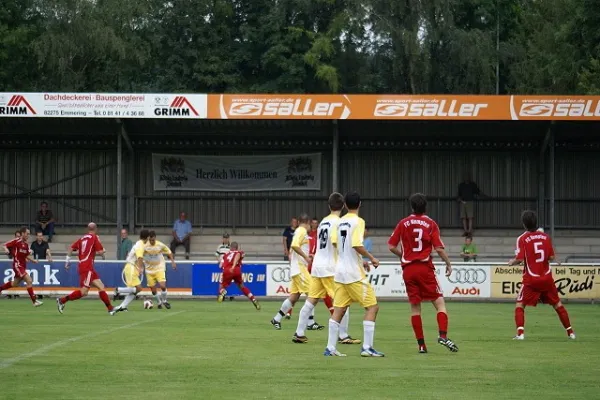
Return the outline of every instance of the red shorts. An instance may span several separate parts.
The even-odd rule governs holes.
[[[545,304],[554,305],[560,301],[559,294],[553,279],[545,279],[538,282],[533,282],[523,283],[520,290],[516,301],[519,302],[526,306],[531,306],[535,307],[540,301]]]
[[[22,279],[27,273],[26,268],[24,267],[17,267],[13,266],[13,270],[15,278],[17,278]]]
[[[424,301],[433,301],[443,296],[443,292],[438,283],[435,273],[435,271],[430,263],[412,263],[403,268],[403,277],[405,284],[408,297],[411,304],[418,304]]]
[[[93,269],[89,269],[87,270],[79,271],[79,275],[80,277],[79,281],[80,287],[85,287],[90,288],[91,283],[96,280],[99,280],[100,278],[96,271]]]
[[[236,269],[232,272],[223,272],[222,277],[221,285],[223,288],[227,288],[232,282],[234,282],[238,285],[244,284],[243,283],[243,279],[242,274],[240,269]]]

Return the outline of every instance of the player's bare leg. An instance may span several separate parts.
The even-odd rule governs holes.
[[[119,312],[128,311],[128,306],[136,297],[136,295],[142,291],[141,285],[138,285],[134,287],[120,287],[115,289],[115,296],[122,294],[127,294],[121,304],[113,308],[112,315],[113,315]]]
[[[282,304],[281,308],[271,321],[271,324],[275,327],[276,331],[281,329],[281,320],[287,313],[296,303],[300,297],[300,293],[292,293]]]
[[[259,303],[249,289],[242,284],[244,283],[239,283],[241,284],[237,284],[238,287],[242,292],[253,304],[256,309],[260,311],[261,307]]]
[[[334,310],[329,320],[328,341],[327,346],[324,352],[324,356],[347,356],[341,353],[337,350],[336,345],[338,341],[339,335],[339,331],[340,323],[344,316],[346,312],[348,307],[334,307]]]
[[[515,308],[515,321],[517,333],[513,340],[524,340],[525,312],[525,307],[522,302],[517,302]]]
[[[434,306],[437,311],[437,319],[439,334],[438,339],[438,343],[447,348],[452,352],[458,352],[458,347],[452,340],[447,337],[448,325],[448,317],[445,304],[445,301],[443,297],[439,297],[434,301],[432,302]]]
[[[568,337],[573,340],[576,338],[575,334],[572,328],[569,316],[567,311],[563,304],[560,301],[552,306],[554,308],[562,324],[566,331]]]
[[[163,281],[158,283],[161,290],[160,296],[162,303],[162,305],[164,305],[166,309],[171,309],[171,305],[170,304],[167,300],[167,292],[166,281]]]
[[[41,301],[37,300],[37,296],[35,294],[33,290],[33,283],[31,278],[29,274],[25,274],[22,280],[25,281],[26,285],[26,289],[31,300],[34,306],[34,307],[38,307],[44,304]]]

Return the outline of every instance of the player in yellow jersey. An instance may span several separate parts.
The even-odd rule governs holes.
[[[174,257],[169,247],[156,239],[156,233],[150,230],[148,241],[145,245],[144,250],[144,263],[146,272],[147,286],[151,289],[153,296],[157,299],[158,308],[162,310],[163,304],[166,309],[170,309],[171,307],[167,300],[166,273],[166,264],[164,255],[169,256],[173,270],[177,269]],[[157,283],[162,292],[159,294],[156,287]]]
[[[299,218],[299,227],[295,230],[291,246],[290,257],[290,268],[291,274],[290,296],[283,303],[280,309],[271,321],[271,323],[277,330],[281,330],[281,320],[299,299],[301,294],[308,293],[311,280],[311,276],[307,269],[311,259],[309,255],[309,237],[308,233],[310,218],[307,213],[302,213]]]
[[[127,295],[121,304],[113,309],[114,314],[115,313],[123,311],[128,311],[127,306],[134,300],[136,296],[142,289],[140,276],[142,275],[144,266],[143,262],[144,252],[144,248],[149,236],[149,230],[143,229],[140,233],[140,238],[134,245],[127,256],[125,265],[123,269],[123,276],[127,287],[117,287],[115,290],[113,300],[122,293]]]
[[[334,279],[336,263],[336,250],[331,240],[333,231],[336,231],[339,223],[341,211],[344,209],[344,196],[336,192],[330,195],[328,201],[329,208],[331,213],[320,222],[317,228],[317,241],[316,252],[313,261],[311,275],[312,277],[308,297],[299,314],[297,329],[292,339],[293,343],[306,343],[308,340],[305,333],[310,316],[319,300],[328,296],[333,298],[334,294]],[[350,337],[348,333],[349,310],[344,315],[340,324],[339,335],[339,343],[346,344],[358,344],[362,341]]]
[[[373,288],[368,280],[363,263],[363,257],[367,257],[375,268],[379,266],[379,261],[365,249],[363,243],[365,226],[365,222],[358,214],[361,203],[359,193],[351,192],[345,195],[345,203],[348,213],[340,219],[337,230],[333,231],[332,243],[337,247],[337,259],[335,276],[334,311],[329,323],[328,343],[324,353],[325,356],[346,356],[335,349],[339,334],[340,324],[351,303],[359,303],[365,310],[363,323],[364,337],[361,353],[362,357],[381,357],[385,355],[373,349],[373,343],[376,317],[379,309]]]

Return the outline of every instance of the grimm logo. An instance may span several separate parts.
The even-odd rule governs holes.
[[[29,115],[29,113],[36,116],[36,112],[26,99],[21,95],[13,95],[10,99],[5,106],[0,106],[0,115]]]
[[[288,160],[288,173],[286,176],[286,183],[289,182],[291,183],[291,187],[307,187],[309,182],[315,181],[315,177],[313,173],[313,165],[312,160],[308,157],[298,157]]]
[[[192,112],[195,116],[199,116],[198,112],[197,112],[188,99],[184,96],[176,96],[168,107],[161,107],[157,106],[154,110],[155,116],[191,116]],[[154,99],[156,103],[163,101],[158,97]]]
[[[165,182],[167,187],[181,187],[183,182],[186,182],[188,179],[185,173],[185,164],[183,159],[174,157],[169,157],[161,159],[160,167],[161,173],[159,177],[159,182]]]

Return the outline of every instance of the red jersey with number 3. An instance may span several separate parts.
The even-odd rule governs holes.
[[[223,271],[228,272],[233,269],[241,269],[242,263],[242,259],[244,255],[245,254],[241,251],[237,250],[231,250],[223,256],[223,261],[222,265]],[[235,259],[238,254],[240,255],[237,265],[234,265]]]
[[[4,245],[9,251],[9,252],[13,257],[13,269],[25,269],[27,262],[27,258],[30,254],[30,249],[28,243],[24,241],[20,238],[14,238],[14,239],[4,244]]]
[[[555,256],[551,239],[547,234],[538,231],[532,232],[524,232],[517,240],[515,255],[516,260],[524,261],[523,283],[527,283],[547,279],[553,279],[550,266],[550,258]]]
[[[79,272],[84,271],[93,270],[96,253],[104,249],[99,237],[95,234],[89,233],[80,238],[71,245],[71,249],[74,251],[78,251],[79,267]]]
[[[435,221],[426,215],[420,215],[413,214],[401,220],[396,227],[387,244],[396,247],[400,244],[402,253],[401,263],[403,268],[413,263],[430,263],[433,269],[431,254],[435,248],[445,248],[440,236],[439,227]]]

